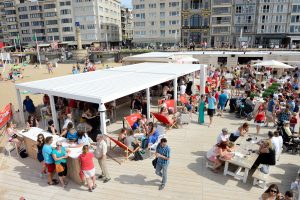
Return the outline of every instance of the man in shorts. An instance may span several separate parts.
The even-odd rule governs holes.
[[[58,181],[54,179],[53,178],[55,174],[55,165],[54,160],[52,156],[52,152],[53,150],[51,145],[53,141],[53,137],[51,136],[47,137],[46,137],[44,146],[43,147],[42,152],[44,159],[45,164],[47,168],[48,174],[48,185],[54,185],[58,184]]]
[[[213,119],[213,118],[214,113],[216,104],[216,99],[213,95],[212,97],[212,93],[209,93],[207,100],[208,100],[208,108],[207,113],[209,116],[209,122],[210,120],[208,127],[210,127],[212,123]]]

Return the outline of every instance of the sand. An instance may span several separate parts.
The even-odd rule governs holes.
[[[19,79],[14,82],[10,81],[0,81],[0,109],[1,109],[6,105],[11,102],[16,110],[18,109],[18,105],[16,97],[15,83],[19,83],[28,82],[38,80],[47,79],[55,77],[67,75],[72,74],[72,70],[73,64],[60,64],[59,63],[58,68],[54,68],[54,73],[52,74],[48,74],[48,69],[47,71],[46,65],[42,65],[40,69],[34,69],[34,65],[29,65],[25,67],[24,68],[23,73],[24,77],[23,79]],[[26,95],[29,95],[30,97],[33,101],[35,105],[38,105],[42,103],[42,99],[43,95],[38,95],[32,94],[28,93],[30,94],[22,94],[22,100],[24,99]],[[97,70],[102,69],[104,68],[102,67],[107,65],[111,67],[119,66],[122,64],[118,63],[106,63],[102,64],[97,64],[96,66]],[[10,68],[11,67],[7,66],[5,72],[7,75]],[[83,70],[83,66],[81,63],[81,70]],[[0,68],[1,73],[3,69],[4,68]]]

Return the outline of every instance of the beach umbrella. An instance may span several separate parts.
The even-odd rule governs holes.
[[[295,68],[291,66],[278,61],[272,60],[268,60],[270,61],[263,61],[252,65],[252,67],[263,67],[261,66],[272,68],[288,69],[290,69]]]

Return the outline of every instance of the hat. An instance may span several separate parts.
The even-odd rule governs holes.
[[[223,132],[227,132],[228,134],[228,129],[227,128],[223,128],[222,131]]]

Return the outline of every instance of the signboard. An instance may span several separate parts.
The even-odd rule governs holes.
[[[12,104],[10,103],[11,104],[7,104],[4,108],[4,109],[0,111],[0,129],[4,127],[5,126],[7,122],[11,120],[13,114],[12,113]]]
[[[80,22],[75,22],[75,26],[78,27],[80,26]]]

